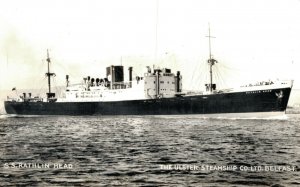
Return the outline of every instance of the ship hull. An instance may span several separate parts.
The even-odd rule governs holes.
[[[8,114],[31,115],[174,115],[197,114],[201,114],[207,116],[220,116],[224,115],[237,116],[241,114],[250,114],[256,118],[255,114],[259,115],[276,114],[284,114],[287,106],[291,90],[291,88],[280,88],[278,89],[248,91],[202,95],[186,96],[170,98],[166,98],[142,100],[117,101],[109,102],[23,102],[5,101],[5,109]]]

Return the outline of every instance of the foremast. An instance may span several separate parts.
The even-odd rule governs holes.
[[[47,100],[49,101],[54,98],[55,98],[55,93],[52,93],[51,90],[51,77],[56,75],[54,74],[56,73],[51,73],[50,70],[50,66],[51,60],[49,55],[49,51],[47,48],[47,67],[48,67],[47,69],[47,73],[45,74],[48,78],[48,93],[46,93],[47,95]]]
[[[216,89],[216,84],[213,84],[213,71],[212,66],[216,64],[214,63],[217,63],[217,59],[216,61],[212,56],[211,49],[211,38],[216,38],[212,36],[211,37],[210,30],[210,26],[209,24],[208,36],[205,37],[208,37],[209,41],[209,58],[207,62],[208,62],[209,66],[210,79],[210,83],[208,84],[206,84],[206,90],[211,92]]]

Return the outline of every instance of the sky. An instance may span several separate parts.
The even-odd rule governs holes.
[[[105,66],[124,64],[126,72],[128,66],[133,66],[135,75],[143,75],[144,66],[172,68],[173,72],[180,71],[183,76],[183,88],[188,89],[202,89],[208,77],[207,60],[209,55],[208,38],[208,25],[210,25],[211,33],[215,38],[212,39],[212,55],[219,61],[214,68],[215,75],[214,79],[220,87],[230,87],[264,80],[289,79],[295,80],[294,87],[300,89],[300,41],[300,0],[169,0],[35,0],[18,1],[14,0],[0,1],[0,90],[9,90],[14,87],[22,89],[27,88],[39,89],[46,86],[46,50],[49,49],[52,62],[50,67],[56,74],[56,86],[65,84],[65,75],[69,74],[71,83],[81,82],[84,76],[105,77]]]

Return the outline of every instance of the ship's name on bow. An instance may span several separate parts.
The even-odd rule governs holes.
[[[246,94],[251,94],[260,93],[264,93],[271,92],[271,90],[261,90],[257,91],[247,91]]]

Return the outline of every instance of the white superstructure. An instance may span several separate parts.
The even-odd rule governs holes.
[[[107,76],[103,79],[87,77],[82,84],[79,84],[70,86],[68,85],[64,93],[62,98],[58,98],[56,102],[86,102],[103,101],[101,102],[110,101],[141,100],[159,98],[165,98],[174,97],[182,91],[182,84],[180,72],[177,72],[177,74],[172,73],[170,69],[154,69],[152,73],[151,70],[148,66],[148,71],[144,75],[144,77],[136,77],[132,81],[132,67],[129,68],[129,82],[124,82],[124,77],[123,66],[111,66],[107,68]]]

